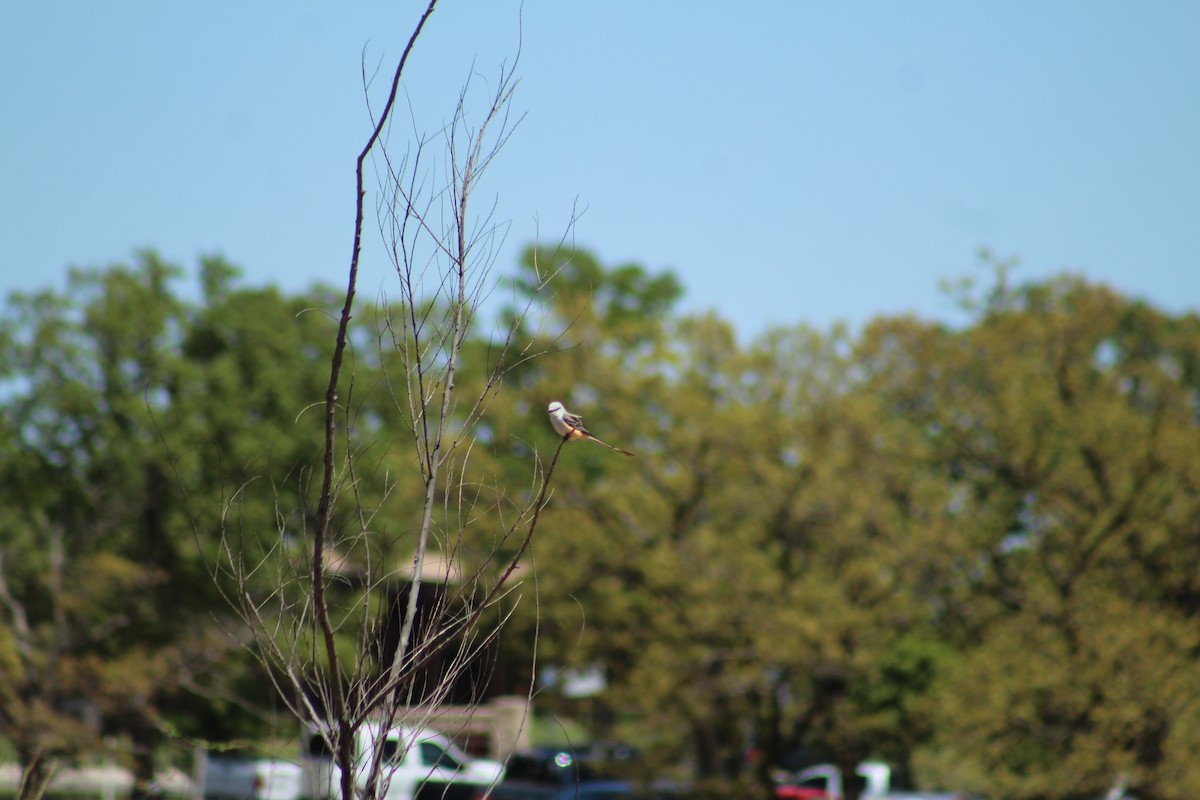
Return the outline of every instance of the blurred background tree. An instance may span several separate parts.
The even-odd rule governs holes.
[[[1170,315],[1075,277],[1013,286],[1003,270],[993,285],[964,296],[973,317],[958,329],[911,318],[878,318],[860,332],[780,326],[746,343],[716,314],[681,315],[678,279],[631,264],[607,268],[586,251],[532,246],[514,277],[514,306],[539,305],[504,352],[486,322],[477,319],[463,345],[460,384],[473,397],[498,365],[505,369],[505,399],[486,408],[453,484],[476,495],[461,506],[481,520],[457,545],[465,573],[499,571],[518,546],[496,534],[533,495],[528,465],[558,444],[544,416],[549,400],[560,399],[605,438],[639,454],[632,460],[580,443],[565,449],[542,526],[495,621],[514,614],[469,677],[470,692],[531,692],[536,710],[580,722],[595,738],[635,744],[650,763],[689,766],[709,789],[767,796],[776,771],[821,758],[849,768],[866,757],[885,759],[917,783],[1016,798],[1088,798],[1123,775],[1141,798],[1185,798],[1199,795],[1200,581],[1192,555],[1200,544],[1200,319]],[[110,736],[142,777],[172,752],[170,732],[206,739],[254,738],[268,730],[270,703],[247,703],[271,677],[244,653],[220,593],[235,585],[217,570],[224,529],[250,557],[287,552],[290,532],[309,525],[319,420],[305,408],[323,392],[335,300],[321,288],[295,296],[239,286],[234,268],[215,258],[202,262],[199,296],[179,291],[180,270],[146,252],[131,265],[74,274],[66,290],[11,298],[1,327],[3,391],[0,401],[0,716],[5,737],[35,771],[97,751]],[[357,462],[382,473],[401,468],[390,442],[408,434],[392,415],[387,309],[367,309],[353,348]],[[379,546],[403,557],[421,487],[397,482],[362,500],[381,510]],[[603,679],[582,699],[562,689],[567,671]],[[533,297],[554,275],[553,293]]]
[[[917,782],[1027,798],[1101,794],[1121,775],[1146,796],[1187,797],[1200,777],[1189,765],[1200,745],[1187,720],[1194,709],[1197,621],[1191,552],[1196,534],[1198,320],[1166,315],[1075,277],[1013,288],[1005,272],[970,301],[975,318],[960,330],[908,318],[878,318],[857,337],[843,330],[773,329],[744,347],[719,317],[675,315],[676,282],[631,265],[606,270],[585,254],[561,254],[558,263],[534,250],[523,269],[561,270],[559,288],[547,309],[539,346],[556,352],[520,374],[524,402],[505,407],[514,417],[498,427],[519,442],[546,440],[539,412],[549,398],[559,399],[639,455],[638,462],[617,463],[599,449],[573,453],[535,549],[537,602],[516,647],[537,633],[542,662],[603,673],[608,689],[585,703],[544,690],[539,703],[586,710],[605,735],[634,741],[663,760],[686,760],[715,785],[754,784],[767,794],[773,771],[809,756],[834,761],[848,771],[864,757],[884,758]]]
[[[220,620],[229,621],[211,571],[219,536],[218,516],[233,502],[240,508],[246,549],[269,547],[278,537],[275,502],[269,493],[245,492],[245,483],[266,475],[279,487],[305,478],[298,471],[312,459],[312,438],[300,435],[295,398],[307,396],[322,370],[312,354],[324,349],[326,320],[296,312],[323,303],[322,296],[285,298],[277,291],[234,288],[235,269],[216,258],[202,264],[204,295],[198,304],[181,299],[177,284],[181,270],[143,252],[132,266],[73,272],[64,292],[11,297],[1,330],[4,397],[0,410],[4,455],[0,465],[0,606],[5,611],[0,637],[0,720],[31,777],[27,790],[35,797],[57,761],[97,750],[105,737],[117,736],[139,782],[148,787],[166,730],[217,738],[251,737],[263,730],[265,708],[245,701],[254,671]]]

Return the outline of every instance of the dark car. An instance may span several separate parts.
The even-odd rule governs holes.
[[[578,757],[574,751],[562,749],[543,749],[514,754],[507,762],[504,779],[489,791],[486,796],[498,800],[552,800],[561,790],[568,789],[573,792],[582,786],[605,781],[609,776],[589,761]]]
[[[643,797],[630,783],[623,781],[581,781],[577,786],[565,787],[552,796],[550,800],[629,800],[635,797]]]
[[[520,798],[531,800],[678,800],[683,796],[671,789],[641,788],[627,781],[613,780],[582,780],[576,784],[555,788],[540,784],[535,790],[537,794],[503,794],[503,783],[496,787],[488,797],[495,798],[503,797],[509,800]]]
[[[592,750],[574,751],[562,749],[544,749],[514,754],[507,763],[503,780],[480,797],[495,800],[631,800],[655,800],[666,797],[668,793],[652,789],[644,790],[627,781],[617,779],[614,773],[619,771],[614,765],[629,758],[632,751],[626,749],[608,750],[601,753]]]

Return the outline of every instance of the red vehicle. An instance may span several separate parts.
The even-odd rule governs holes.
[[[779,800],[827,800],[831,796],[824,790],[819,788],[781,784],[776,787],[775,792],[775,797]]]

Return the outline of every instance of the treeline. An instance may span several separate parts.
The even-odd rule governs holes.
[[[535,315],[519,325],[504,383],[451,473],[440,528],[469,531],[451,553],[467,572],[503,563],[505,515],[537,491],[536,474],[558,444],[545,417],[549,400],[560,399],[602,437],[639,454],[631,460],[585,444],[570,444],[557,463],[551,495],[499,638],[495,674],[533,676],[548,666],[602,674],[607,688],[584,702],[540,686],[536,706],[587,717],[600,735],[632,743],[657,764],[691,764],[705,785],[748,792],[803,755],[850,766],[868,757],[887,759],[918,782],[1012,798],[1092,798],[1123,777],[1143,799],[1200,797],[1200,318],[1170,315],[1074,276],[1014,287],[1001,267],[993,285],[960,297],[970,321],[955,328],[914,318],[877,318],[860,332],[784,327],[743,343],[718,315],[680,315],[677,279],[629,265],[607,269],[585,252],[530,249],[512,284],[515,309],[553,274]],[[269,590],[279,572],[254,573],[253,584],[224,568],[233,549],[246,564],[304,539],[320,452],[320,419],[338,299],[320,288],[298,296],[240,286],[229,264],[204,261],[197,300],[184,299],[178,270],[145,253],[135,265],[73,275],[65,292],[12,297],[1,330],[0,448],[0,715],[4,737],[25,764],[69,760],[118,740],[143,777],[182,740],[248,738],[262,733],[264,669],[247,656],[224,592]],[[354,463],[338,503],[343,558],[405,565],[420,490],[397,440],[409,435],[388,316],[403,310],[359,307],[344,397],[343,457]],[[499,352],[497,335],[479,321],[463,349],[460,396],[471,397]]]

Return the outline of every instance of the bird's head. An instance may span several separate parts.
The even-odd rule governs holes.
[[[557,401],[553,401],[549,404],[548,411],[549,414],[554,414],[563,411],[564,407],[561,402]]]

